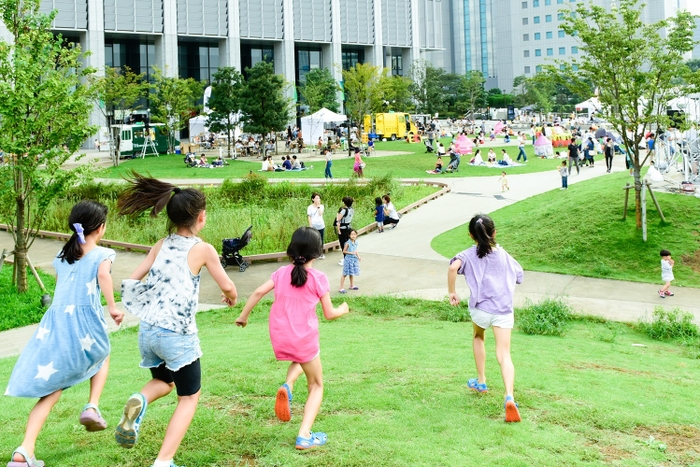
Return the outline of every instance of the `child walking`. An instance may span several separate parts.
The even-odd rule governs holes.
[[[569,174],[566,161],[562,161],[562,163],[558,170],[561,176],[562,188],[561,186],[560,190],[564,190],[568,189],[568,176]]]
[[[375,197],[375,209],[374,214],[378,233],[384,233],[384,207],[382,199],[379,197]]]
[[[490,217],[479,214],[471,219],[469,225],[470,236],[476,244],[452,258],[448,274],[448,287],[450,304],[456,306],[461,302],[455,290],[456,278],[458,274],[464,275],[470,291],[469,302],[469,309],[473,326],[473,350],[478,376],[468,381],[468,388],[483,394],[488,391],[485,373],[486,354],[485,347],[485,329],[492,327],[496,343],[496,356],[500,366],[505,389],[505,422],[519,422],[521,418],[513,396],[514,378],[514,368],[510,353],[511,331],[514,325],[513,300],[515,285],[523,282],[523,270],[519,263],[496,243],[496,228]]]
[[[290,361],[285,382],[277,391],[274,411],[281,421],[291,421],[291,406],[294,384],[303,372],[307,376],[308,396],[296,442],[296,449],[304,450],[327,444],[327,434],[320,432],[312,432],[311,428],[320,409],[323,396],[323,382],[316,306],[320,301],[326,320],[333,320],[349,312],[348,303],[343,303],[338,307],[333,307],[329,292],[330,288],[327,275],[313,268],[314,260],[321,255],[320,235],[314,228],[302,227],[294,232],[286,253],[293,263],[279,268],[268,281],[256,289],[246,303],[236,323],[239,327],[246,327],[251,310],[268,293],[274,289],[274,301],[270,310],[269,331],[271,341],[277,360]]]
[[[144,177],[134,172],[128,180],[130,185],[117,201],[121,215],[137,215],[149,210],[154,217],[165,207],[169,221],[169,235],[156,243],[144,260],[122,284],[122,298],[126,308],[141,319],[139,334],[140,366],[150,370],[152,378],[140,391],[129,397],[115,433],[116,443],[125,448],[132,448],[138,440],[139,432],[148,404],[167,395],[175,388],[178,396],[178,401],[153,467],[176,467],[173,460],[194,416],[201,390],[200,347],[195,317],[197,311],[201,268],[205,266],[223,293],[223,302],[234,307],[237,296],[236,288],[221,266],[216,249],[196,236],[206,225],[206,201],[204,193],[192,188],[182,189],[156,179]],[[147,275],[146,283],[140,282]]]
[[[673,268],[674,264],[674,260],[672,259],[670,251],[664,249],[660,251],[661,261],[661,269],[662,281],[664,281],[664,285],[662,287],[658,292],[660,297],[664,298],[667,296],[674,296],[674,294],[669,290],[671,283],[674,279]]]
[[[354,285],[354,277],[360,275],[359,262],[362,260],[357,251],[357,242],[356,240],[358,235],[356,229],[351,229],[349,239],[345,244],[343,252],[346,255],[343,267],[343,271],[341,279],[339,292],[343,294],[347,292],[344,288],[345,277],[349,276],[350,286],[349,290],[359,290],[359,287]]]
[[[29,415],[23,442],[13,453],[7,467],[25,467],[44,466],[35,456],[35,443],[48,416],[64,390],[88,379],[90,383],[89,399],[78,420],[90,432],[103,430],[108,426],[98,408],[100,397],[107,379],[110,348],[103,308],[100,301],[100,292],[104,295],[110,316],[119,326],[124,316],[116,307],[113,294],[111,266],[115,258],[114,250],[97,246],[106,230],[107,207],[94,201],[81,201],[72,208],[68,221],[73,234],[53,261],[57,279],[53,302],[41,320],[36,331],[20,355],[10,378],[5,395],[17,397],[40,398]]]
[[[502,191],[503,192],[510,189],[509,186],[506,172],[504,171],[503,171],[501,176],[499,179],[501,185]]]

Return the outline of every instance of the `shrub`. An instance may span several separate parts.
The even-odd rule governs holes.
[[[567,331],[569,323],[573,315],[571,307],[560,298],[545,297],[541,302],[534,304],[528,298],[524,307],[516,309],[517,320],[519,329],[528,334],[563,336]]]
[[[671,310],[667,310],[659,306],[654,309],[651,322],[640,321],[637,326],[638,330],[646,334],[653,339],[676,339],[686,341],[692,341],[700,336],[698,328],[692,321],[694,316],[677,308]]]

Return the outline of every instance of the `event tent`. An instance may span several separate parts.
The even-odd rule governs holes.
[[[302,134],[305,144],[311,146],[315,145],[319,138],[323,136],[324,130],[324,125],[327,123],[338,123],[346,121],[347,117],[345,115],[341,115],[324,108],[323,108],[313,114],[301,118],[301,128]]]
[[[456,152],[461,155],[470,154],[472,153],[473,144],[471,140],[462,134],[457,139],[455,145]]]
[[[577,112],[583,111],[587,112],[589,116],[594,112],[600,111],[602,107],[600,102],[595,96],[581,103],[576,104],[575,108]]]
[[[549,157],[553,156],[553,147],[551,142],[545,135],[540,135],[537,139],[534,144],[534,149],[535,155]]]

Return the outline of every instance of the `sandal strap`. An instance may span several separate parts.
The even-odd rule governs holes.
[[[36,458],[30,457],[26,449],[20,446],[14,450],[12,454],[11,463],[14,459],[15,454],[18,454],[24,457],[26,463],[28,467],[44,467],[43,461],[37,461]]]
[[[101,415],[101,413],[97,405],[91,403],[87,403],[83,408],[82,412],[84,412],[89,409],[91,409],[95,410],[95,411],[99,417],[103,417]]]

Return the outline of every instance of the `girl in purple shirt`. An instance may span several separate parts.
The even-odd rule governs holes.
[[[452,306],[459,305],[460,299],[455,290],[456,279],[458,274],[464,275],[470,291],[469,308],[474,331],[473,348],[478,377],[469,380],[467,385],[471,389],[480,393],[488,392],[485,374],[485,329],[492,327],[496,343],[496,353],[505,387],[505,422],[517,422],[521,420],[517,405],[513,399],[514,369],[510,354],[511,331],[514,325],[513,308],[513,297],[515,285],[522,283],[523,270],[519,263],[495,242],[496,232],[495,225],[489,216],[478,214],[471,219],[469,225],[470,236],[477,244],[461,252],[451,260],[448,276],[449,301]]]

